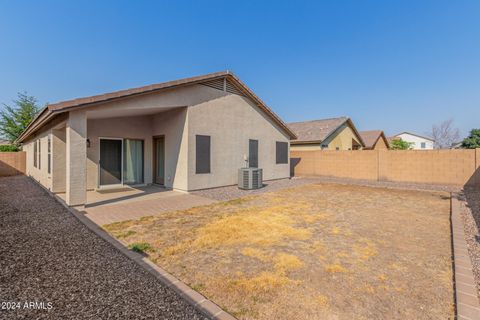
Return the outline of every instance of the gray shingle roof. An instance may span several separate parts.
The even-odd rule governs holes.
[[[297,136],[297,140],[294,142],[309,142],[316,141],[320,142],[324,140],[331,134],[339,127],[348,121],[348,117],[337,117],[339,118],[322,119],[302,122],[298,122],[288,123],[288,125],[291,129]]]

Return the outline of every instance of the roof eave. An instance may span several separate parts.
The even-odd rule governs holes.
[[[291,141],[290,143],[291,145],[306,144],[316,144],[321,143],[324,141],[322,140],[294,140],[296,141]]]
[[[23,143],[31,134],[37,128],[46,121],[50,119],[53,113],[53,112],[49,110],[48,106],[46,106],[38,113],[25,129],[20,135],[14,142],[17,144]],[[42,118],[42,115],[44,115],[44,118]]]
[[[61,113],[80,108],[127,98],[134,96],[152,93],[158,91],[181,86],[191,85],[205,81],[220,78],[227,77],[233,80],[245,94],[255,101],[258,105],[287,135],[292,140],[298,138],[293,131],[247,86],[236,76],[228,70],[204,75],[166,82],[158,84],[123,90],[113,92],[89,97],[70,100],[65,101],[54,104],[48,105],[34,118],[17,140],[20,143],[30,136],[32,132],[39,128],[43,121],[39,123],[40,117],[46,110],[49,118],[53,113]]]
[[[353,123],[353,121],[349,118],[347,118],[346,121],[351,127],[359,140],[360,144],[361,142],[362,147],[365,147],[365,143],[362,138],[358,131]]]

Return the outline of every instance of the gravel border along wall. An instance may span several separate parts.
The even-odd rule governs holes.
[[[115,240],[111,241],[99,236],[103,231],[98,227],[84,224],[80,213],[73,215],[30,178],[24,176],[0,177],[0,251],[0,301],[21,302],[53,303],[53,308],[48,310],[23,308],[12,310],[0,310],[0,319],[177,319],[209,319],[205,316],[215,309],[207,299],[195,307],[185,295],[178,294],[179,290],[189,290],[165,272],[160,275],[147,259],[135,255]],[[217,310],[216,315],[218,319],[233,319]],[[167,279],[171,285],[167,285],[161,279]]]
[[[451,223],[454,263],[454,278],[455,290],[456,310],[458,319],[480,319],[480,308],[478,296],[478,292],[473,274],[471,259],[467,246],[464,221],[462,216],[462,212],[465,208],[462,202],[463,198],[459,193],[452,193],[451,200]]]

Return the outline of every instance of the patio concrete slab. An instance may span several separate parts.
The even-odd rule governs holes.
[[[85,216],[98,225],[102,225],[117,222],[141,218],[142,217],[156,215],[171,211],[184,210],[198,206],[207,205],[215,202],[215,200],[200,196],[182,192],[167,189],[157,186],[148,186],[139,188],[127,187],[118,189],[91,191],[87,191],[87,203],[84,210]],[[65,194],[58,194],[62,199]]]

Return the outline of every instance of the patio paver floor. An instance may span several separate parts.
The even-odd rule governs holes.
[[[137,188],[128,188],[97,191],[87,191],[87,204],[84,210],[85,216],[97,224],[101,225],[133,219],[138,219],[147,216],[152,216],[175,210],[185,210],[193,207],[211,204],[217,201],[201,196],[162,188],[157,186],[149,186]],[[59,194],[60,198],[64,199],[64,194]]]

